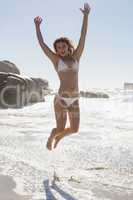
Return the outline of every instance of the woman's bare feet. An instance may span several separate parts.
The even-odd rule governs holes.
[[[54,140],[55,138],[54,147],[55,148],[56,148],[58,143],[59,143],[59,142],[64,136],[63,137],[62,133],[59,134],[61,135],[55,136]]]
[[[55,140],[54,144],[54,148],[56,148],[58,143],[60,143],[58,142],[66,136],[70,134],[70,128],[65,128],[67,129],[63,129],[65,130],[61,132],[54,136],[56,137],[54,138]]]
[[[53,142],[54,141],[56,137],[60,136],[60,133],[58,133],[56,128],[54,128],[51,133],[50,137],[48,138],[47,145],[46,145],[49,150],[52,150]],[[54,144],[54,146],[55,146],[55,145]]]
[[[46,145],[49,150],[52,150],[52,146],[54,138],[55,138],[56,132],[56,128],[54,128],[51,133],[50,137],[48,138],[47,145]]]
[[[65,130],[61,132],[57,132],[57,128],[54,128],[51,133],[50,137],[48,139],[47,144],[47,148],[50,150],[52,150],[52,145],[54,149],[55,148],[56,148],[58,143],[59,143],[60,140],[71,133],[70,128],[66,128]],[[54,146],[53,144],[54,141]]]

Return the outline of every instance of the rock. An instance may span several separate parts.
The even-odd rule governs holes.
[[[80,91],[80,95],[81,97],[92,98],[109,98],[109,95],[102,92],[92,92],[84,91]]]
[[[23,76],[20,75],[20,70],[16,67],[17,66],[9,61],[0,61],[0,106],[3,108],[20,108],[20,107],[28,105],[30,103],[34,103],[44,101],[44,96],[48,94],[49,89],[48,85],[48,81],[44,79],[40,78],[29,77]]]
[[[97,97],[98,98],[109,98],[109,95],[102,92],[98,92],[96,93]]]
[[[3,80],[3,84],[1,84],[0,89],[0,106],[4,108],[16,108],[24,106],[26,104],[26,100],[25,98],[23,102],[23,99],[24,93],[26,90],[26,81],[19,75],[11,73],[0,73],[0,80],[2,76],[2,79],[6,78]]]
[[[0,72],[3,72],[10,73],[8,72],[16,74],[20,74],[20,72],[16,65],[9,61],[5,60],[4,61],[0,61]]]
[[[44,101],[44,96],[46,95],[45,90],[48,90],[48,83],[46,80],[39,78],[30,78],[23,76],[22,76],[15,74],[9,73],[5,73],[1,72],[0,75],[0,105],[4,108],[19,108],[23,106],[30,104],[28,103],[33,103],[40,102]]]
[[[25,79],[27,83],[27,95],[28,101],[32,103],[44,101],[44,96],[47,95],[47,91],[49,87],[48,82],[47,80],[39,78],[29,77],[30,78],[26,77]]]

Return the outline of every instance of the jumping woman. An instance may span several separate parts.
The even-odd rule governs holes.
[[[42,49],[45,54],[52,62],[54,66],[54,68],[58,75],[60,82],[60,86],[58,92],[55,96],[54,101],[54,107],[56,122],[56,128],[53,128],[47,142],[47,147],[50,151],[51,149],[56,147],[59,141],[66,136],[71,135],[69,134],[77,133],[79,129],[80,116],[79,99],[78,76],[79,66],[79,62],[84,48],[86,35],[87,31],[88,17],[89,12],[90,14],[90,6],[86,2],[83,9],[80,9],[83,14],[83,22],[81,31],[81,35],[77,46],[75,49],[69,39],[65,37],[61,37],[56,40],[53,44],[54,48],[54,51],[51,50],[44,41],[41,33],[40,26],[42,22],[42,18],[38,16],[34,19],[38,41]],[[67,115],[69,118],[69,122],[70,126],[66,129]]]

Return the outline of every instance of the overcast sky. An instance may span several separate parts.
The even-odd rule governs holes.
[[[21,1],[15,0],[0,0],[1,4],[0,19],[0,60],[8,60],[15,63],[20,69],[22,74],[29,76],[46,78],[49,82],[51,87],[57,89],[59,86],[59,81],[56,73],[53,68],[52,64],[44,54],[38,44],[36,37],[33,18],[38,15],[43,18],[43,22],[41,26],[42,31],[45,42],[53,49],[52,45],[55,39],[61,36],[69,37],[76,46],[79,40],[83,16],[79,8],[87,1],[77,0],[25,0]],[[133,0],[91,0],[87,2],[91,5],[91,12],[89,17],[88,30],[84,52],[80,62],[79,83],[80,89],[86,89],[94,87],[105,88],[123,87],[123,82],[133,82],[133,56],[130,54],[133,54]]]

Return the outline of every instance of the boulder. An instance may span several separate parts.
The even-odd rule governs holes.
[[[0,72],[0,103],[1,107],[6,108],[19,108],[23,106],[25,106],[31,103],[41,102],[44,101],[44,97],[46,94],[45,90],[46,92],[48,89],[48,83],[46,80],[39,78],[31,78],[15,74],[9,73]]]
[[[0,72],[12,73],[16,74],[20,74],[20,71],[17,66],[13,63],[9,61],[5,60],[4,61],[0,61]]]
[[[109,95],[102,92],[92,92],[84,91],[80,91],[80,95],[81,97],[92,98],[109,98]]]
[[[21,107],[25,105],[26,105],[26,101],[25,97],[23,100],[24,93],[26,90],[26,81],[19,75],[11,73],[4,73],[0,72],[0,102],[0,106],[4,108],[16,108]]]
[[[47,92],[49,89],[48,85],[48,81],[44,79],[40,78],[28,77],[20,75],[20,70],[16,67],[17,66],[9,61],[0,61],[0,106],[3,108],[20,108],[20,107],[28,105],[30,103],[34,103],[44,101],[44,96],[49,92]]]

